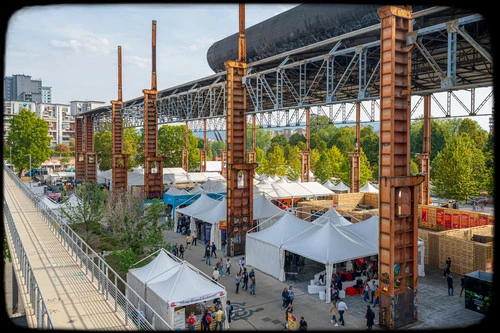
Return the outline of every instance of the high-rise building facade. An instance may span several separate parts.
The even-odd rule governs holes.
[[[51,138],[51,148],[55,148],[59,144],[64,143],[68,145],[74,137],[75,131],[75,119],[71,114],[69,105],[59,104],[50,104],[42,103],[37,106],[37,116],[42,119],[48,122],[49,126],[49,135]]]
[[[31,101],[37,103],[42,103],[42,80],[32,80],[31,76],[22,74],[17,74],[9,77],[4,77],[4,101]]]
[[[52,87],[42,86],[42,103],[48,103],[48,104],[52,103],[52,99],[51,88]]]

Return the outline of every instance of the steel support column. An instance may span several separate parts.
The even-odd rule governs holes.
[[[122,94],[122,57],[121,46],[118,46],[118,100],[111,100],[112,110],[112,185],[111,190],[114,192],[126,192],[128,188],[128,176],[127,172],[128,168],[128,155],[123,154],[123,119],[121,113],[123,107]]]
[[[350,177],[351,181],[350,185],[351,189],[351,193],[358,193],[360,190],[360,116],[361,102],[356,102],[356,133],[355,152],[349,153],[351,160],[351,164]]]
[[[308,106],[306,109],[306,136],[305,134],[306,140],[306,151],[302,152],[301,153],[301,177],[300,175],[301,182],[309,182],[310,180],[310,109]]]
[[[93,121],[92,116],[88,115],[84,117],[84,137],[85,143],[84,147],[85,151],[85,181],[90,182],[97,182],[97,155],[98,153],[94,151],[94,142]]]
[[[412,323],[418,319],[418,278],[418,186],[423,180],[423,176],[410,174],[411,68],[411,49],[406,43],[407,34],[412,31],[412,14],[411,7],[384,6],[378,9],[381,25],[380,127],[380,141],[379,234],[379,269],[380,293],[379,324],[383,327],[392,329]]]
[[[83,181],[85,177],[85,154],[83,142],[84,138],[83,137],[83,117],[76,117],[75,120],[75,176],[75,180]]]
[[[225,149],[221,151],[221,172],[222,176],[226,178],[227,180],[227,149]]]
[[[151,89],[143,89],[144,97],[144,191],[146,199],[152,199],[156,198],[161,199],[163,195],[163,165],[164,157],[157,156],[158,126],[158,115],[156,103],[158,96],[156,70],[156,21],[153,19],[152,26],[152,85]]]
[[[203,149],[200,149],[200,172],[206,172],[206,163],[207,159],[206,154],[207,143],[206,132],[207,131],[206,124],[206,119],[203,119],[203,139],[204,137],[203,144]]]
[[[189,172],[189,164],[188,159],[189,153],[188,155],[189,139],[189,128],[188,121],[186,121],[185,126],[185,147],[182,151],[182,168],[187,172]]]
[[[232,256],[245,254],[246,232],[254,227],[253,214],[253,176],[257,163],[246,163],[246,90],[241,79],[246,75],[245,28],[245,9],[244,4],[239,4],[239,56],[237,61],[226,61],[225,65],[227,72],[226,82],[227,86],[227,156],[227,223],[226,236],[228,240],[227,255]]]
[[[430,120],[431,110],[431,95],[425,95],[424,98],[424,115],[423,132],[424,130],[422,153],[417,155],[419,162],[419,169],[420,173],[424,175],[424,180],[420,186],[419,197],[419,204],[428,205],[430,202],[430,165],[431,143],[431,124]]]
[[[251,163],[256,163],[256,114],[252,114],[252,148],[249,152],[248,150],[248,162]]]

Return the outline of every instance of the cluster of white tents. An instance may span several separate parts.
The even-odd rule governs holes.
[[[339,214],[335,209],[331,208],[324,214],[312,222],[307,222],[288,212],[271,226],[261,231],[247,233],[246,240],[246,252],[245,257],[248,264],[282,281],[286,280],[285,265],[285,251],[290,252],[326,265],[326,276],[332,276],[334,264],[371,256],[378,254],[379,239],[379,219],[376,215],[362,222],[352,223]],[[330,302],[330,293],[326,293],[326,303]]]
[[[348,186],[341,180],[336,184],[333,183],[329,180],[322,185],[329,189],[335,192],[336,193],[349,193],[350,191],[350,187]],[[369,182],[367,182],[359,191],[359,192],[372,193],[379,193],[379,189]]]
[[[139,308],[143,311],[145,318],[151,321],[153,314],[140,302],[139,297],[152,307],[174,330],[185,330],[185,312],[175,310],[191,304],[201,303],[215,299],[220,298],[222,304],[226,304],[227,294],[225,287],[211,278],[188,262],[181,260],[165,250],[161,249],[136,264],[136,265],[149,258],[155,256],[153,260],[142,267],[129,269],[127,273],[127,283],[135,293],[127,292],[127,298],[134,304],[138,304]],[[227,320],[223,325],[227,327]]]

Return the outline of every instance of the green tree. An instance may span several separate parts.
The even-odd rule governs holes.
[[[83,224],[85,232],[84,239],[89,245],[91,242],[91,232],[100,228],[100,222],[104,216],[105,212],[107,194],[105,190],[101,189],[100,185],[96,182],[83,182],[81,186],[76,187],[74,193],[77,199],[78,204],[74,205],[67,200],[60,208],[61,213],[67,224]]]
[[[129,154],[127,164],[129,171],[138,166],[142,164],[139,163],[139,157],[141,141],[142,137],[140,132],[135,128],[124,128],[123,135],[123,154]]]
[[[480,190],[483,184],[485,177],[485,159],[482,151],[475,147],[475,142],[465,133],[453,136],[446,144],[444,149],[438,154],[432,164],[434,171],[432,181],[434,188],[434,192],[437,196],[448,199],[465,200],[469,198],[478,196]]]
[[[362,149],[360,149],[360,187],[366,184],[367,180],[373,179],[372,171],[371,170],[370,165],[366,156]],[[343,160],[341,164],[341,168],[340,177],[344,183],[349,184],[351,183],[351,160],[350,155]]]
[[[431,119],[430,122],[430,136],[431,134],[430,143],[431,147],[430,162],[432,162],[439,152],[443,149],[447,139],[450,137],[449,130],[454,127],[450,124],[446,125],[443,125],[443,122]],[[423,145],[424,139],[424,133],[423,120],[416,120],[411,124],[410,135],[410,150],[413,157],[417,154],[422,152]],[[431,170],[431,176],[433,171]]]
[[[271,147],[273,144],[277,144],[283,149],[284,149],[288,143],[288,140],[286,136],[282,134],[278,134],[271,139]]]
[[[289,144],[292,146],[297,146],[299,142],[301,142],[306,143],[306,139],[304,135],[303,134],[295,133],[291,135],[289,139]]]
[[[261,128],[257,128],[256,131],[256,147],[258,147],[263,150],[267,150],[270,145],[271,136],[269,131],[267,131]]]
[[[467,133],[470,138],[474,141],[478,149],[483,150],[487,143],[488,139],[488,135],[487,131],[482,128],[476,121],[471,119],[466,118],[462,119],[458,128],[458,134]]]
[[[210,144],[208,149],[211,150],[213,158],[214,160],[215,158],[216,157],[222,157],[222,150],[226,150],[226,146],[225,142],[221,141],[215,141]]]
[[[284,176],[286,172],[287,167],[283,148],[279,144],[275,143],[271,145],[271,146],[267,153],[266,158],[268,162],[268,167],[265,173],[272,176],[273,175]]]
[[[328,148],[335,146],[344,154],[355,151],[355,147],[354,145],[356,138],[355,127],[349,127],[345,126],[340,128],[339,128],[331,138],[327,145]]]
[[[94,132],[94,150],[100,153],[97,156],[99,168],[100,171],[108,170],[112,168],[112,134],[111,130],[104,130],[106,131]]]
[[[268,166],[267,165],[267,161],[265,157],[265,153],[264,150],[258,147],[256,147],[256,161],[258,164],[258,168],[257,166],[256,171],[258,174],[262,174],[266,172]]]
[[[163,165],[165,167],[180,167],[182,164],[182,151],[186,146],[186,136],[185,125],[180,125],[176,126],[170,125],[162,125],[158,132],[158,155],[167,157]],[[199,169],[200,161],[198,146],[198,138],[194,136],[191,130],[188,131],[188,165],[190,170],[194,170]]]
[[[6,144],[9,149],[7,156],[12,156],[12,163],[19,171],[18,176],[25,174],[22,172],[30,167],[30,155],[31,157],[31,168],[37,168],[46,160],[50,158],[50,144],[51,140],[48,134],[49,124],[44,120],[37,117],[35,113],[23,108],[17,116],[13,117],[10,121],[10,129],[7,135]]]
[[[287,163],[293,171],[289,175],[293,177],[296,174],[300,175],[302,158],[301,153],[298,146],[292,146],[294,147],[289,147],[289,150],[287,159]],[[287,172],[287,178],[289,173],[290,172]]]
[[[371,166],[375,165],[379,163],[379,147],[380,139],[378,135],[373,131],[373,127],[369,125],[360,129],[360,145],[366,155]]]
[[[322,183],[326,182],[331,176],[333,172],[331,163],[329,157],[325,154],[318,159],[320,160],[315,164],[314,174],[315,178],[320,180],[319,181]]]

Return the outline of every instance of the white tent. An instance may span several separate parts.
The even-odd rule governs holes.
[[[332,188],[330,189],[338,193],[345,192],[349,193],[350,191],[350,187],[343,183],[343,181],[340,181],[339,183]]]
[[[271,226],[259,232],[249,232],[246,236],[246,246],[245,257],[247,264],[256,268],[282,281],[286,280],[285,279],[284,265],[280,264],[284,261],[284,252],[280,254],[280,246],[286,240],[294,236],[311,227],[310,223],[300,219],[290,213],[286,212],[283,216]],[[261,260],[264,256],[267,260]]]
[[[281,209],[272,203],[265,195],[261,193],[257,193],[254,197],[253,202],[253,220],[267,220],[259,226],[259,231],[270,225],[278,218],[282,217],[285,213],[285,211]]]
[[[176,213],[174,219],[174,230],[177,230],[178,220],[178,212],[191,217],[190,229],[195,231],[194,218],[194,214],[201,212],[206,212],[219,203],[219,201],[210,197],[206,194],[202,193],[198,199],[194,202],[188,206],[176,209]]]
[[[335,184],[334,184],[329,180],[328,180],[322,185],[328,188],[329,189],[334,190]]]
[[[340,226],[349,225],[353,224],[334,209],[330,207],[330,209],[318,218],[317,219],[313,221],[313,223],[323,225],[326,223],[332,223],[333,225]]]
[[[373,193],[379,193],[379,190],[369,182],[368,182],[358,191],[362,192]]]
[[[217,249],[221,249],[221,233],[219,229],[219,221],[226,221],[227,217],[227,202],[225,196],[221,201],[214,204],[206,210],[200,211],[194,214],[193,213],[193,217],[200,220],[211,224],[210,237],[210,241],[215,243]]]

